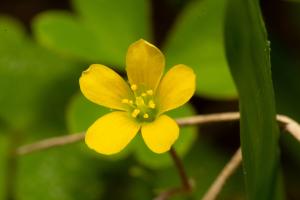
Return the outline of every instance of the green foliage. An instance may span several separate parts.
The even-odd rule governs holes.
[[[236,83],[240,98],[240,105],[241,119],[240,126],[243,157],[247,194],[250,199],[276,199],[277,194],[276,189],[278,170],[278,141],[279,133],[275,118],[276,116],[273,89],[271,78],[270,61],[269,57],[270,49],[269,44],[257,1],[231,0],[228,6],[226,22],[226,40],[227,54],[233,77]]]
[[[68,81],[75,75],[71,72],[72,64],[61,59],[32,42],[25,34],[22,26],[12,19],[1,17],[0,20],[1,27],[0,36],[0,72],[1,76],[0,83],[0,90],[5,92],[0,95],[0,104],[3,105],[0,110],[0,117],[3,121],[16,129],[22,129],[29,126],[37,123],[46,118],[51,118],[55,121],[54,115],[62,116],[60,108],[65,101],[63,97],[67,97],[74,90]],[[72,88],[68,92],[63,90],[68,88]]]
[[[73,0],[73,7],[77,14],[72,14],[68,12],[58,11],[50,11],[42,14],[37,17],[33,24],[34,32],[39,42],[47,47],[65,55],[71,56],[87,62],[107,63],[123,70],[125,61],[125,53],[128,47],[132,42],[142,38],[151,40],[150,27],[150,15],[149,2],[146,0],[129,0],[125,1],[113,0],[108,1],[98,0]]]
[[[6,166],[7,157],[8,143],[7,136],[5,135],[0,131],[0,166],[0,199],[4,199],[5,197],[6,191],[5,193],[6,187],[6,174],[7,164]]]
[[[0,56],[1,91],[4,91],[0,97],[0,102],[2,106],[0,112],[0,116],[3,121],[4,127],[0,136],[1,169],[0,180],[0,199],[4,195],[2,190],[7,188],[3,185],[9,181],[18,186],[16,190],[16,196],[20,199],[74,199],[74,192],[78,193],[78,199],[86,198],[91,199],[97,199],[92,195],[97,195],[101,192],[100,185],[95,182],[96,179],[94,175],[95,171],[86,171],[84,165],[79,164],[83,158],[77,160],[68,152],[61,152],[58,148],[55,154],[43,152],[32,157],[24,157],[21,161],[17,172],[10,172],[18,174],[16,178],[7,175],[10,167],[7,162],[7,153],[6,151],[8,144],[15,146],[19,145],[22,141],[22,139],[31,141],[34,138],[39,138],[54,135],[58,129],[62,133],[62,129],[64,107],[68,98],[78,86],[76,75],[78,69],[74,68],[74,64],[60,58],[39,46],[35,43],[25,34],[22,26],[10,18],[0,17],[1,28],[0,35]],[[95,187],[88,186],[83,188],[76,183],[84,179],[88,182],[94,180]],[[77,152],[79,157],[80,151]],[[72,152],[76,152],[75,148]],[[61,164],[65,161],[64,165]]]
[[[61,11],[50,11],[40,15],[34,24],[35,29],[34,30],[38,40],[44,45],[65,55],[70,55],[86,58],[84,59],[90,60],[94,59],[98,57],[103,54],[97,43],[97,36],[87,28],[78,23],[73,16],[69,13]]]
[[[86,131],[88,127],[100,117],[106,114],[110,111],[110,109],[103,107],[91,102],[87,99],[80,93],[79,93],[74,96],[73,97],[71,101],[67,110],[67,123],[68,129],[70,133],[81,132],[82,132]]]
[[[24,200],[36,200],[40,199],[49,200],[55,200],[59,199],[70,200],[79,200],[83,199],[90,200],[96,200],[102,195],[104,188],[99,172],[102,169],[100,160],[92,159],[82,154],[82,149],[77,145],[71,145],[65,147],[59,148],[22,157],[19,161],[18,179],[17,188],[17,199]],[[88,184],[81,184],[83,183],[90,183]]]
[[[0,154],[0,199],[7,199],[7,183],[11,182],[15,193],[11,195],[17,200],[80,200],[113,199],[124,200],[153,199],[154,194],[171,187],[180,186],[180,179],[168,153],[158,155],[151,152],[138,134],[128,147],[116,156],[103,156],[87,148],[84,142],[47,150],[20,157],[9,156],[9,148],[39,139],[69,133],[84,132],[96,119],[111,111],[90,102],[78,93],[78,79],[82,70],[92,63],[100,63],[115,67],[123,74],[127,48],[134,41],[143,38],[151,42],[161,35],[152,35],[153,26],[160,21],[152,22],[160,11],[167,15],[174,8],[179,9],[183,6],[162,44],[163,51],[166,55],[167,69],[178,63],[186,64],[193,68],[197,75],[197,95],[210,99],[219,100],[240,98],[241,120],[241,139],[244,163],[244,175],[241,168],[227,182],[219,197],[221,199],[244,199],[247,194],[249,200],[283,199],[284,194],[281,179],[285,180],[289,198],[298,199],[300,155],[300,144],[287,134],[282,139],[283,153],[288,154],[282,175],[278,177],[278,129],[275,120],[275,107],[271,76],[269,54],[269,45],[257,1],[249,0],[177,0],[163,1],[165,6],[170,6],[170,10],[152,10],[152,5],[160,5],[159,1],[141,0],[71,0],[72,11],[55,10],[40,13],[32,22],[33,35],[37,41],[33,40],[20,23],[8,17],[0,17]],[[195,191],[190,195],[181,195],[171,199],[198,199],[202,197],[232,154],[231,150],[217,145],[215,136],[202,135],[196,126],[182,127],[175,148],[183,160],[187,173],[195,182]],[[298,54],[292,55],[286,46],[276,42],[272,47],[272,67],[278,111],[300,121],[300,112],[297,108],[300,99]],[[299,5],[288,1],[289,8],[285,17],[289,18],[289,24],[299,28]],[[188,104],[181,108],[167,113],[174,118],[186,117],[197,114],[195,108]],[[17,166],[16,171],[10,162],[15,162]],[[213,129],[218,129],[219,125],[213,124]],[[206,134],[207,127],[203,127],[203,134]],[[278,34],[272,40],[277,41]],[[229,71],[230,66],[234,82]],[[11,176],[14,172],[16,177]]]
[[[231,77],[226,60],[223,35],[223,28],[224,12],[227,1],[221,0],[197,0],[191,2],[182,12],[171,31],[166,43],[165,47],[167,62],[169,67],[180,62],[188,65],[194,69],[197,75],[197,94],[211,98],[222,99],[234,98],[237,96],[234,84]]]
[[[140,38],[151,40],[150,6],[148,0],[135,0],[125,1],[73,0],[73,4],[76,14],[72,14],[64,11],[48,11],[39,15],[35,20],[33,25],[35,36],[41,44],[62,54],[68,56],[91,63],[106,63],[120,69],[124,69],[126,51],[129,45]],[[169,67],[180,62],[188,65],[193,68],[198,76],[197,81],[197,94],[208,97],[218,99],[230,99],[238,97],[226,62],[223,38],[223,31],[224,9],[227,1],[215,0],[198,0],[190,3],[180,16],[175,25],[171,30],[164,47],[167,61],[167,66]]]

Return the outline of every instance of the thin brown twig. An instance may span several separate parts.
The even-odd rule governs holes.
[[[78,134],[73,134],[64,136],[60,136],[46,139],[30,144],[19,147],[16,151],[17,156],[18,155],[23,155],[31,153],[37,151],[39,151],[58,146],[62,146],[68,144],[69,144],[80,141],[84,138],[84,133],[76,133]],[[176,120],[179,125],[182,126],[197,124],[201,124],[214,122],[227,121],[238,120],[239,118],[239,113],[237,112],[230,112],[228,113],[221,113],[205,115],[199,115],[191,117],[181,118]]]
[[[216,198],[222,189],[224,185],[227,180],[235,171],[238,168],[242,161],[242,157],[241,148],[238,148],[238,149],[227,164],[225,166],[215,180],[203,197],[202,200],[212,200],[216,199]]]
[[[277,115],[276,117],[278,122],[280,122],[284,129],[291,134],[294,138],[300,142],[300,124],[294,120],[288,117],[289,116],[281,115]]]
[[[18,148],[17,147],[16,153],[19,155],[23,155],[38,151],[44,150],[49,148],[61,146],[81,141],[84,137],[84,133],[75,133],[77,134],[73,134],[64,136],[60,136],[46,139],[39,141],[38,142],[22,146]]]
[[[154,200],[166,200],[173,196],[177,194],[184,193],[188,193],[192,191],[192,185],[186,173],[182,162],[175,149],[173,148],[171,148],[169,152],[176,167],[181,180],[181,187],[173,188],[167,190],[159,194]]]
[[[190,117],[180,118],[176,120],[179,125],[182,126],[200,124],[204,124],[218,122],[235,121],[240,119],[240,113],[238,112],[228,112],[224,113],[217,113],[201,115],[198,115]]]
[[[217,177],[206,193],[202,199],[203,200],[215,200],[218,195],[223,187],[228,178],[231,176],[242,162],[242,158],[241,149],[239,148]],[[300,142],[300,126],[297,122],[290,118],[284,115],[277,115],[276,118],[277,120],[284,129],[291,134],[294,138]],[[235,116],[233,115],[228,115],[232,117],[232,120]]]
[[[84,138],[84,133],[78,133],[70,135],[51,138],[39,141],[35,143],[22,146],[17,149],[16,153],[19,155],[23,155],[37,151],[39,151],[54,147],[61,146],[72,143],[80,141]],[[181,126],[219,122],[232,121],[239,120],[240,116],[240,112],[229,112],[227,113],[219,113],[204,115],[200,115],[189,117],[177,119],[177,123]],[[217,196],[221,190],[226,181],[235,170],[239,164],[242,160],[241,155],[239,156],[238,151],[224,168],[212,185],[206,195],[204,196],[205,200],[214,200]],[[300,142],[300,125],[294,120],[284,115],[277,115],[276,118],[279,124],[296,139]],[[183,192],[184,189],[182,188],[176,188],[169,190],[164,193],[165,196],[171,196],[179,192]],[[209,194],[214,193],[214,196]]]
[[[35,143],[22,146],[17,149],[16,152],[19,155],[23,155],[37,151],[39,151],[58,146],[62,146],[68,144],[80,141],[84,138],[84,133],[76,133],[78,134],[73,134],[65,136],[61,136],[47,139],[39,141]],[[190,117],[182,118],[176,120],[179,125],[182,126],[200,124],[204,124],[208,123],[219,122],[232,121],[239,120],[240,116],[239,112],[228,112],[226,113],[219,113],[203,115],[199,115]],[[284,115],[277,115],[277,121],[300,142],[300,126],[297,122],[290,118]]]

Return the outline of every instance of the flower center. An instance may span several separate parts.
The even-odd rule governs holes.
[[[140,85],[132,84],[131,86],[131,90],[132,90],[134,95],[133,99],[122,99],[122,103],[128,105],[131,116],[136,119],[140,122],[150,122],[154,120],[157,113],[156,102],[155,104],[154,97],[154,93],[152,89],[148,89]]]

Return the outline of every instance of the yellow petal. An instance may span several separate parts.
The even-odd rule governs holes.
[[[126,110],[125,104],[122,103],[122,99],[129,99],[131,95],[131,91],[127,83],[115,72],[111,69],[103,65],[97,64],[92,64],[87,70],[83,72],[80,78],[80,88],[85,97],[91,101],[98,104],[109,108],[121,110]]]
[[[188,101],[193,95],[195,91],[195,81],[196,77],[195,74],[191,68],[181,64],[175,66],[169,70],[162,80],[159,86],[157,93],[157,99],[159,103],[159,113],[162,113],[178,107],[182,105]]]
[[[165,62],[164,56],[158,48],[144,40],[140,39],[129,47],[126,58],[126,69],[128,77],[130,84],[134,84],[138,86],[146,87],[146,89],[151,89],[155,90],[160,80],[163,73]]]
[[[99,153],[108,155],[117,153],[124,149],[127,145],[134,137],[138,131],[141,126],[129,117],[128,113],[120,111],[116,111],[105,115],[97,120],[86,132],[85,141],[89,148],[94,150]]]
[[[174,120],[169,117],[165,115],[161,116],[151,123],[145,124],[143,125],[141,130],[142,134],[142,136],[146,144],[153,152],[158,153],[163,153],[169,150],[178,137],[179,135],[179,128],[177,124]]]

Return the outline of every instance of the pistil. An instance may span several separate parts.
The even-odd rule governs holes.
[[[145,87],[140,85],[132,84],[130,87],[133,92],[134,97],[132,98],[134,99],[122,99],[122,103],[123,103],[129,106],[128,108],[130,113],[133,118],[135,118],[140,121],[147,121],[147,122],[151,121],[155,118],[156,112],[156,105],[153,98],[153,94],[154,94],[153,90],[145,88]]]

